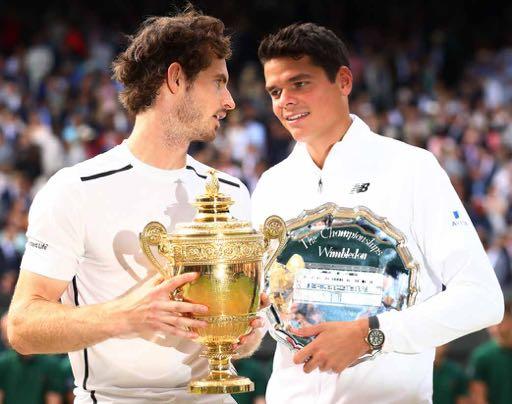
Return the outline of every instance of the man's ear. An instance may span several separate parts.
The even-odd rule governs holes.
[[[338,71],[336,77],[336,81],[343,95],[347,96],[351,93],[353,81],[353,79],[351,71],[347,66],[341,66]]]
[[[173,62],[168,67],[166,80],[169,90],[172,94],[176,94],[179,90],[179,89],[185,85],[184,80],[184,74],[183,70],[181,66],[178,62]]]

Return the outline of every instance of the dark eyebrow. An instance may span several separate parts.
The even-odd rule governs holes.
[[[304,73],[300,73],[298,74],[293,76],[288,79],[287,82],[291,83],[302,80],[308,79],[312,77],[310,74]],[[271,87],[265,87],[267,92],[269,92],[269,93],[275,89],[277,87],[273,86],[269,86]]]
[[[287,81],[289,82],[293,82],[302,80],[311,78],[312,76],[309,74],[305,73],[301,73],[299,74],[298,74],[289,78]]]

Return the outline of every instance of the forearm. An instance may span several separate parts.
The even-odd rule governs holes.
[[[387,352],[416,353],[444,344],[454,339],[489,326],[500,321],[503,315],[503,296],[497,281],[488,262],[468,253],[466,257],[460,255],[456,257],[459,261],[459,265],[465,261],[465,268],[449,282],[445,291],[437,294],[429,299],[401,312],[389,312],[379,315],[381,326],[386,336],[386,341],[383,350]]]
[[[23,354],[61,353],[79,350],[101,342],[120,333],[122,326],[120,313],[116,312],[116,301],[102,304],[78,307],[73,307],[41,299],[35,299],[12,306],[9,313],[9,340],[15,350]]]

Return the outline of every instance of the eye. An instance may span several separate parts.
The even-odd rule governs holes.
[[[222,85],[223,81],[222,79],[219,79],[215,80],[216,85],[218,89],[220,89]]]
[[[295,88],[300,88],[304,87],[307,83],[306,81],[297,81],[299,82],[295,82],[294,85]]]
[[[273,90],[269,92],[270,96],[275,99],[279,98],[280,94],[281,94],[281,90],[279,89],[273,89]]]

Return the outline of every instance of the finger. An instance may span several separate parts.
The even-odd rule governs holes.
[[[168,301],[169,311],[173,312],[184,313],[189,313],[204,314],[208,312],[208,307],[203,305],[197,304],[181,301]]]
[[[305,363],[303,369],[305,373],[310,373],[320,366],[322,365],[323,366],[324,365],[317,357],[313,356]]]
[[[293,358],[293,362],[296,364],[301,364],[306,362],[309,358],[313,356],[313,353],[316,347],[313,342],[305,346],[295,354]]]
[[[160,326],[161,331],[162,331],[168,334],[180,337],[191,339],[195,339],[199,337],[199,336],[196,332],[183,329],[177,327],[162,323],[161,328]]]
[[[167,294],[171,291],[173,291],[184,285],[197,279],[200,275],[196,272],[187,272],[189,273],[182,274],[169,279],[165,281],[160,285],[159,289]]]
[[[327,362],[324,361],[324,362],[318,364],[318,367],[321,372],[325,372],[329,373],[333,371],[332,370],[328,365]]]
[[[264,326],[264,322],[262,318],[258,317],[257,317],[250,322],[250,326],[254,329],[255,328],[260,328]]]
[[[162,315],[157,319],[166,324],[173,325],[178,327],[201,328],[205,328],[208,324],[207,322],[199,320],[186,317],[175,316],[169,315]]]
[[[311,326],[307,326],[299,328],[292,328],[291,331],[295,334],[302,337],[309,337],[318,335],[322,330],[323,332],[323,327],[324,327],[322,323],[319,324]]]
[[[246,343],[255,337],[256,335],[255,331],[251,331],[251,332],[245,335],[240,336],[239,339],[239,345],[242,345]]]
[[[270,304],[270,302],[269,298],[265,293],[261,293],[260,296],[260,309],[262,309],[268,307]]]

